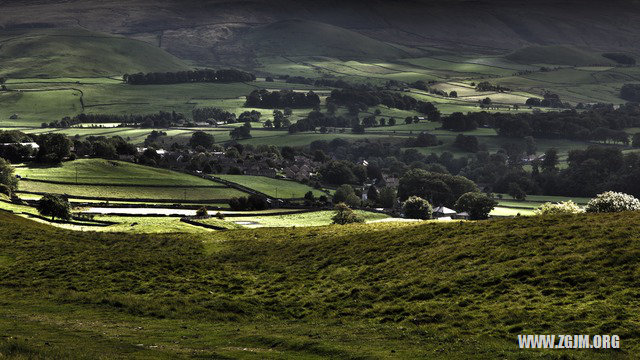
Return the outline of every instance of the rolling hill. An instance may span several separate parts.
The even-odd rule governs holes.
[[[246,48],[254,50],[260,56],[323,56],[340,57],[356,59],[361,58],[372,58],[387,59],[405,57],[419,54],[419,52],[411,49],[405,49],[368,37],[356,32],[324,23],[306,20],[286,20],[250,29],[246,35],[241,35],[242,42]]]
[[[606,65],[613,65],[615,62],[602,56],[601,54],[592,52],[571,46],[564,46],[557,45],[553,46],[532,46],[519,49],[505,56],[508,60],[522,64],[549,64],[575,66]]]
[[[203,358],[443,358],[572,358],[575,350],[522,351],[517,348],[516,334],[619,334],[622,340],[622,350],[580,352],[580,358],[632,357],[640,346],[639,303],[640,285],[637,272],[640,261],[640,213],[520,218],[470,223],[416,223],[238,230],[207,234],[145,235],[84,233],[58,229],[0,212],[0,296],[3,308],[0,318],[0,354],[29,358],[63,358],[80,353],[87,358],[168,358],[196,356]]]
[[[183,61],[154,46],[137,40],[74,28],[75,29],[41,29],[22,32],[3,32],[0,41],[0,74],[9,77],[83,77],[120,76],[124,73],[185,70],[189,68]]]

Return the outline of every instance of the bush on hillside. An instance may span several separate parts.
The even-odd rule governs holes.
[[[208,213],[207,208],[203,206],[204,207],[199,208],[196,212],[196,216],[201,218],[208,217]]]
[[[640,210],[640,200],[639,200],[631,195],[623,193],[608,191],[609,192],[602,193],[596,196],[596,198],[591,199],[587,205],[586,212],[597,213],[632,211],[636,211]]]
[[[356,214],[347,204],[343,203],[338,203],[335,207],[336,213],[332,218],[333,224],[337,224],[342,225],[354,223],[363,223],[364,219]]]
[[[433,212],[431,204],[427,201],[417,196],[410,196],[403,204],[403,211],[406,218],[426,220],[431,218]]]
[[[534,211],[536,215],[549,215],[572,214],[576,214],[584,212],[582,208],[572,201],[570,200],[565,202],[553,203],[549,202],[545,203],[538,208]]]

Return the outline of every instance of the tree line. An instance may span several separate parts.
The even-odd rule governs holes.
[[[234,69],[224,69],[220,70],[206,69],[198,69],[196,70],[173,72],[153,72],[147,73],[125,74],[123,77],[124,82],[131,85],[167,84],[206,82],[213,83],[221,83],[244,82],[254,81],[256,78],[254,74]]]
[[[307,92],[306,94],[301,92],[295,92],[291,90],[270,91],[262,89],[264,90],[253,90],[247,97],[246,95],[245,107],[264,108],[268,108],[272,109],[279,108],[317,108],[320,104],[320,98],[315,92],[311,91]]]

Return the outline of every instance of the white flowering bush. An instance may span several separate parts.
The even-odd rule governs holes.
[[[554,203],[549,202],[545,203],[535,210],[535,215],[552,215],[569,214],[573,214],[582,213],[584,210],[573,201],[569,200],[564,202]]]
[[[639,200],[631,195],[622,193],[609,191],[598,195],[594,198],[590,200],[586,208],[587,212],[597,213],[608,212],[637,211],[640,210],[640,200]]]

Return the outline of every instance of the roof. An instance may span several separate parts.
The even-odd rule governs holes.
[[[433,212],[447,215],[450,214],[454,214],[458,213],[454,210],[442,206],[435,208]]]

